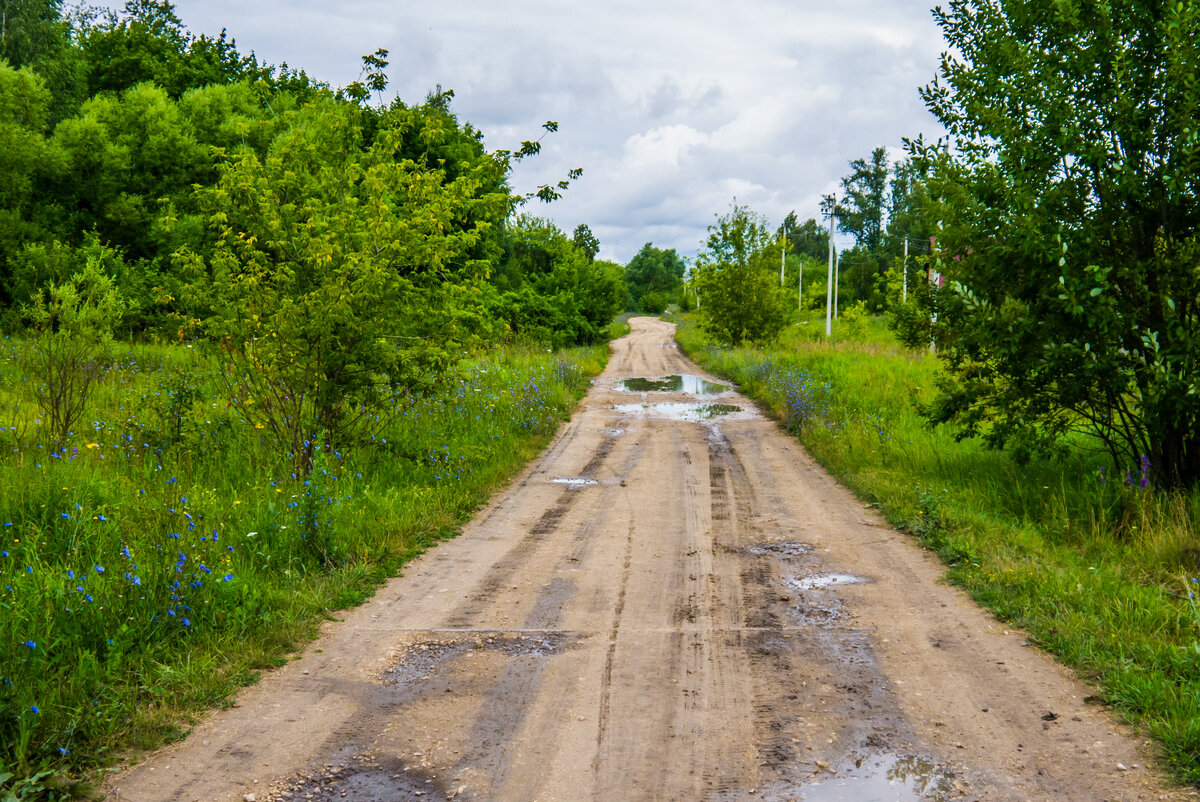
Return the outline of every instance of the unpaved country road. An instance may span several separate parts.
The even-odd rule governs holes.
[[[1115,800],[1191,798],[1196,792],[1164,786],[1145,744],[1084,698],[1091,693],[1067,672],[943,583],[937,562],[840,488],[788,437],[737,394],[639,393],[620,389],[618,379],[700,373],[673,344],[673,325],[638,317],[579,410],[545,454],[455,539],[424,555],[369,602],[328,627],[303,656],[238,694],[236,707],[209,715],[186,740],[161,750],[109,782],[115,800],[341,800],[913,800],[918,799]],[[739,406],[743,411],[696,420],[698,403]]]

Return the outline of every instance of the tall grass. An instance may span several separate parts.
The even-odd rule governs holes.
[[[442,394],[408,398],[375,443],[319,455],[310,476],[296,476],[286,455],[272,454],[253,427],[223,402],[212,364],[196,351],[182,346],[122,346],[106,370],[84,425],[59,449],[41,442],[42,430],[14,357],[27,343],[0,340],[0,789],[44,796],[70,792],[68,777],[84,777],[128,745],[152,746],[181,732],[194,712],[212,705],[313,634],[328,611],[360,602],[403,562],[457,529],[494,489],[543,447],[608,358],[604,346],[550,354],[534,349],[506,349],[464,365]]]
[[[1035,642],[1080,672],[1121,715],[1156,738],[1180,780],[1200,783],[1200,588],[1200,492],[1166,494],[1145,486],[1137,466],[1114,466],[1096,445],[1079,438],[1062,458],[1021,464],[972,440],[957,441],[947,428],[929,428],[915,405],[931,399],[938,371],[936,356],[900,347],[881,321],[858,321],[837,331],[833,342],[824,341],[823,326],[793,324],[775,346],[724,350],[708,341],[690,318],[677,331],[681,345],[699,364],[734,381],[773,412],[832,473],[948,563],[948,578],[1004,619],[1024,628]]]

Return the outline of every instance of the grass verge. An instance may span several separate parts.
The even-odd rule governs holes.
[[[677,338],[685,353],[705,368],[737,383],[801,440],[811,454],[844,483],[947,563],[947,579],[1002,618],[1024,629],[1035,643],[1078,671],[1124,718],[1158,740],[1168,766],[1181,782],[1200,783],[1200,540],[1200,494],[1166,494],[1143,488],[1136,467],[1117,469],[1085,441],[1075,443],[1066,458],[1021,464],[972,440],[956,441],[951,431],[927,426],[913,402],[929,400],[938,368],[933,354],[901,348],[879,320],[860,320],[836,330],[834,342],[825,342],[822,325],[794,323],[772,347],[724,349],[712,344],[689,315],[680,322]]]
[[[104,371],[84,424],[62,448],[40,443],[41,427],[25,397],[16,354],[26,343],[0,340],[0,586],[0,799],[60,798],[88,792],[85,782],[126,747],[152,747],[183,734],[197,712],[213,706],[314,635],[329,611],[359,604],[406,561],[441,539],[454,535],[471,514],[545,446],[608,359],[606,345],[551,353],[532,349],[506,349],[464,365],[444,393],[410,400],[373,444],[318,456],[312,475],[296,477],[287,459],[271,458],[254,429],[223,402],[212,362],[182,346],[122,346]]]

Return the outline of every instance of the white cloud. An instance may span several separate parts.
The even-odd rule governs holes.
[[[390,49],[392,89],[408,101],[418,101],[437,85],[456,90],[455,112],[482,130],[490,147],[510,147],[541,134],[540,123],[556,119],[561,131],[545,137],[543,153],[514,173],[513,185],[526,191],[564,176],[569,168],[584,167],[584,176],[555,205],[528,207],[568,230],[585,221],[601,240],[601,256],[625,262],[647,241],[691,255],[698,249],[714,214],[724,212],[733,196],[776,221],[793,208],[803,217],[816,216],[820,194],[836,188],[850,161],[883,144],[894,155],[902,137],[939,130],[917,97],[917,87],[932,79],[943,42],[928,12],[910,0],[754,0],[734,6],[720,0],[612,0],[603,4],[578,0],[460,0],[456,2],[349,0],[334,4],[315,0],[180,0],[177,11],[192,31],[214,33],[225,27],[243,48],[274,64],[285,61],[339,87],[359,77],[360,57],[382,46]]]

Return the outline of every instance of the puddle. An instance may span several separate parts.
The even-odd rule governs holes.
[[[682,393],[697,395],[716,395],[727,392],[731,389],[729,386],[709,381],[696,375],[683,374],[654,378],[639,377],[619,381],[615,384],[618,389],[630,392],[649,392]]]
[[[784,583],[790,588],[798,591],[827,588],[836,585],[858,584],[871,582],[865,578],[847,574],[835,573],[819,573],[800,578],[785,578]]]
[[[410,644],[394,665],[384,671],[381,678],[384,684],[390,686],[418,685],[433,678],[441,672],[446,664],[473,650],[499,652],[511,657],[545,657],[568,646],[575,640],[572,636],[555,632],[520,634],[501,632],[477,632],[469,640],[461,639],[429,640]]]
[[[625,429],[615,428],[606,428],[601,430],[601,433],[609,437],[619,437],[625,433]]]
[[[901,757],[883,754],[860,759],[855,767],[836,777],[798,789],[806,802],[922,802],[928,800],[939,802],[949,799],[954,790],[953,775],[930,761],[917,757]]]
[[[553,483],[566,485],[571,488],[575,488],[599,484],[596,479],[588,477],[558,477],[550,480]]]
[[[746,551],[755,556],[768,556],[799,557],[810,553],[814,550],[812,546],[794,541],[785,541],[772,543],[753,544],[746,547]]]
[[[744,411],[740,406],[727,404],[665,402],[653,404],[631,404],[615,405],[613,409],[622,414],[639,414],[662,419],[695,422],[700,422],[723,416],[756,417],[756,413]]]
[[[405,765],[401,760],[363,755],[354,757],[343,765],[332,766],[321,771],[294,779],[281,790],[266,795],[269,802],[281,802],[297,799],[319,802],[367,802],[385,799],[413,799],[446,800],[452,798],[438,781],[419,768]]]

